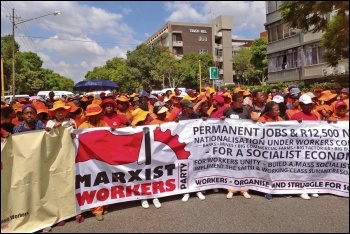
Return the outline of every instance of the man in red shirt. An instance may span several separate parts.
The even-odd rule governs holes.
[[[292,115],[290,120],[296,120],[300,122],[304,120],[318,120],[318,117],[313,113],[312,112],[313,106],[314,104],[311,97],[307,94],[302,94],[299,99],[299,103],[301,108],[301,111],[293,115]],[[310,196],[306,193],[303,193],[299,196],[303,199],[308,200],[310,199]],[[311,197],[319,197],[319,195],[315,193],[311,195],[313,196]]]
[[[115,113],[115,111],[114,111],[117,107],[117,103],[112,99],[107,98],[102,101],[101,106],[103,109],[104,115],[103,113],[102,120],[104,121],[111,127],[115,129],[120,128],[122,124],[128,126],[131,124],[130,120],[129,120],[123,115]]]
[[[312,112],[313,106],[314,104],[311,97],[309,95],[305,94],[304,94],[299,97],[299,102],[301,109],[301,111],[291,116],[290,120],[296,120],[300,121],[305,120],[318,120],[318,117],[313,113]]]

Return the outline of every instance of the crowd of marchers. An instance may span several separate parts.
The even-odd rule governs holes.
[[[227,118],[236,119],[246,119],[262,123],[293,120],[301,121],[324,120],[330,122],[349,121],[349,90],[338,85],[332,89],[324,90],[320,88],[316,88],[307,92],[301,92],[297,85],[293,84],[281,90],[274,86],[267,94],[261,90],[244,90],[239,87],[229,90],[224,87],[217,91],[210,87],[206,87],[201,90],[186,89],[185,94],[176,88],[161,95],[155,95],[143,90],[138,93],[126,94],[111,93],[107,95],[102,92],[96,98],[94,94],[68,96],[64,98],[54,98],[55,94],[51,92],[46,100],[30,100],[21,98],[8,104],[1,102],[1,138],[7,138],[17,133],[38,130],[50,131],[61,126],[68,128],[74,138],[73,129],[78,129],[102,127],[109,127],[113,130],[122,127],[160,124],[172,121],[176,122],[189,119]],[[108,206],[100,206],[92,209],[92,212],[99,221],[103,221],[103,215],[108,212]],[[234,191],[229,189],[226,196],[230,200],[235,193],[241,193],[246,199],[252,198],[248,190]],[[161,207],[160,199],[153,199],[153,203],[157,209]],[[75,217],[77,222],[83,222],[84,218],[81,213]],[[145,208],[149,208],[148,200],[142,200],[141,205]],[[205,197],[202,192],[196,192],[197,197],[204,201]],[[304,199],[310,199],[310,194],[304,193],[299,196]],[[182,201],[186,202],[189,198],[190,194],[184,194]],[[268,200],[272,200],[272,194],[264,194]],[[51,228],[45,228],[43,232],[48,232]],[[318,197],[318,194],[312,194],[311,197]],[[57,225],[64,225],[64,220]]]

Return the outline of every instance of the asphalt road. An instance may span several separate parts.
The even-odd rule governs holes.
[[[221,190],[217,193],[208,190],[204,201],[199,200],[193,192],[189,200],[186,204],[181,201],[182,195],[161,198],[162,207],[158,209],[150,201],[150,207],[146,209],[142,208],[140,201],[135,201],[116,204],[111,205],[108,213],[103,221],[97,221],[90,211],[84,212],[85,221],[79,224],[72,220],[68,221],[65,226],[54,226],[51,233],[64,233],[68,232],[75,233],[146,233],[150,232],[159,233],[165,232],[178,233],[189,233],[200,232],[213,233],[236,232],[283,233],[349,233],[349,199],[332,195],[322,195],[318,198],[311,198],[311,200],[304,200],[297,196],[290,198],[274,196],[273,201],[268,201],[259,193],[251,191],[252,199],[246,199],[240,195],[236,195],[231,199],[226,199],[226,190]]]

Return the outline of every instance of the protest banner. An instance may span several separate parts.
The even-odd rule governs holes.
[[[345,121],[332,124],[321,121],[305,121],[301,123],[290,121],[262,124],[244,120],[227,120],[211,119],[204,121],[200,119],[145,126],[121,128],[111,132],[109,127],[78,130],[74,130],[78,137],[73,142],[66,128],[60,128],[48,134],[45,130],[16,134],[6,140],[1,146],[1,155],[3,166],[1,181],[1,208],[2,232],[34,232],[97,206],[142,199],[161,197],[215,188],[230,188],[238,190],[246,188],[266,193],[279,194],[326,193],[349,197],[349,123]]]
[[[62,220],[72,217],[76,214],[75,204],[74,185],[75,170],[74,165],[75,154],[73,142],[66,128],[60,128],[48,133],[42,130],[28,132],[15,134],[8,138],[1,145],[1,161],[3,165],[1,172],[1,233],[8,233],[19,232],[26,233],[35,232],[52,225]]]
[[[301,123],[289,121],[262,124],[244,120],[227,120],[210,119],[206,121],[200,119],[153,125],[118,129],[112,132],[107,128],[98,128],[78,130],[75,142],[77,150],[76,165],[76,199],[78,209],[84,210],[98,206],[139,199],[161,197],[215,188],[240,189],[247,188],[265,193],[278,194],[325,193],[349,197],[349,123],[344,121],[329,125],[326,121],[305,121]]]

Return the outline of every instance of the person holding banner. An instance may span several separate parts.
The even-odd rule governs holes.
[[[169,119],[166,118],[167,114],[167,113],[169,109],[163,105],[159,106],[155,106],[153,110],[154,114],[156,114],[157,118],[153,119],[149,124],[151,125],[156,124],[160,124],[168,122],[170,122]]]
[[[252,93],[253,100],[252,102],[251,115],[251,119],[256,120],[260,117],[260,113],[264,110],[266,102],[266,97],[265,93],[261,90],[254,90]]]
[[[85,122],[80,125],[78,129],[92,128],[103,127],[108,127],[108,124],[104,121],[102,120],[103,110],[100,105],[96,104],[91,104],[87,106],[85,115],[87,119]],[[108,206],[99,206],[92,209],[92,214],[94,214],[96,219],[96,220],[101,221],[104,219],[102,214],[108,214],[108,209],[107,211]],[[110,129],[113,130],[115,129]]]
[[[226,108],[223,113],[223,114],[224,115],[219,118],[223,120],[226,118],[237,119],[251,119],[251,111],[247,107],[243,106],[243,95],[241,92],[237,92],[232,95],[232,101],[231,106]],[[250,199],[251,197],[248,189],[244,189],[239,191],[241,195],[243,195],[246,199]],[[239,192],[233,189],[228,189],[228,192],[226,196],[227,199],[231,199],[235,193]]]
[[[24,120],[24,121],[14,127],[13,132],[14,133],[18,133],[45,129],[45,124],[40,120],[36,120],[37,118],[37,111],[35,107],[31,104],[26,104],[22,106],[22,116]],[[43,229],[42,228],[42,232],[49,232],[53,229],[50,226]]]
[[[312,111],[314,104],[312,99],[309,95],[305,94],[304,94],[300,96],[299,101],[301,109],[301,111],[293,115],[292,116],[290,120],[298,120],[296,121],[301,122],[304,120],[309,121],[307,120],[312,120],[316,121],[319,119],[318,118]],[[308,200],[310,199],[310,196],[306,193],[303,193],[299,196],[303,199]],[[312,194],[312,197],[319,197],[319,195],[317,194]]]
[[[53,106],[48,112],[52,119],[49,120],[46,125],[46,128],[54,129],[62,126],[63,127],[68,127],[70,132],[77,128],[75,121],[71,118],[67,118],[67,117],[70,112],[71,106],[67,106],[66,104],[61,101],[56,101],[53,105]]]
[[[133,114],[131,126],[134,127],[139,126],[148,125],[147,120],[149,116],[149,111],[144,110],[148,107],[147,106],[145,102],[140,104],[141,107],[136,108],[132,113]],[[159,124],[164,121],[165,122],[166,122],[166,118],[165,120],[167,108],[162,106],[157,106],[153,109],[154,113],[161,119],[154,119],[149,122],[149,124]],[[141,200],[141,205],[144,209],[148,209],[149,208],[149,204],[146,198]],[[161,204],[158,198],[155,198],[152,200],[155,207],[157,208],[161,208]]]
[[[340,100],[336,102],[334,106],[335,106],[335,112],[326,120],[329,122],[345,121],[349,121],[349,110],[346,103],[342,100]]]
[[[131,121],[127,119],[127,117],[126,116],[121,114],[117,114],[115,110],[117,109],[117,103],[112,99],[107,98],[102,101],[101,106],[103,109],[103,113],[102,120],[106,122],[109,126],[115,128],[113,129],[120,128],[125,126],[129,126],[131,123]]]
[[[197,119],[200,118],[199,115],[194,112],[194,107],[197,106],[197,107],[201,104],[196,104],[189,100],[185,100],[187,99],[180,101],[181,109],[181,113],[175,120],[175,122],[179,122],[179,120]],[[205,197],[201,191],[200,191],[196,193],[197,197],[201,200],[205,200]],[[187,202],[190,196],[190,194],[184,194],[182,200],[183,202]]]
[[[266,103],[264,110],[261,113],[261,115],[258,120],[258,122],[264,123],[269,122],[274,122],[283,121],[285,120],[281,117],[280,116],[279,104],[273,101]],[[270,201],[273,199],[272,194],[267,193],[266,195],[265,193],[265,198]],[[275,98],[277,96],[276,94]]]
[[[69,117],[71,106],[65,104],[64,102],[60,101],[55,101],[52,108],[48,110],[48,114],[52,117],[46,124],[46,130],[48,131],[53,129],[57,129],[57,128],[62,126],[63,127],[69,128],[69,133],[70,131],[73,139],[76,136],[72,133],[73,129],[77,128],[75,120]],[[80,223],[84,221],[84,217],[80,214],[78,214],[75,218],[78,223]],[[59,226],[63,226],[65,225],[65,221],[61,221],[56,225]]]
[[[14,127],[13,132],[13,133],[17,133],[29,131],[45,129],[45,126],[43,122],[39,120],[36,120],[37,116],[37,111],[35,107],[31,104],[26,104],[22,106],[22,114],[24,121]]]

